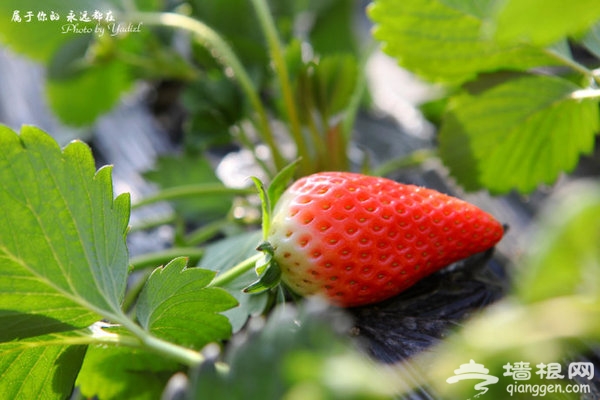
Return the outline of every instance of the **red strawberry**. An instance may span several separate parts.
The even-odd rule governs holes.
[[[492,216],[473,205],[430,189],[400,183],[387,179],[343,172],[323,172],[301,178],[285,191],[276,206],[268,238],[273,250],[273,259],[279,264],[283,281],[294,291],[302,295],[320,294],[336,305],[349,307],[378,302],[396,295],[426,276],[451,263],[492,247],[502,238],[503,228]]]

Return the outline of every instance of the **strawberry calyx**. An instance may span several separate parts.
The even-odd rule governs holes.
[[[262,293],[278,286],[281,281],[281,268],[274,258],[274,250],[272,245],[267,239],[271,221],[274,206],[285,190],[289,181],[291,180],[300,160],[297,159],[281,170],[273,179],[270,185],[266,188],[261,180],[256,177],[251,177],[260,198],[262,209],[262,222],[263,242],[255,249],[263,253],[255,263],[254,268],[257,275],[258,279],[243,289],[243,292],[253,294]]]
[[[274,249],[270,242],[264,240],[256,249],[264,254],[255,262],[255,271],[258,277],[258,279],[243,289],[243,293],[255,294],[262,293],[278,286],[281,280],[281,269],[278,263],[274,259]]]

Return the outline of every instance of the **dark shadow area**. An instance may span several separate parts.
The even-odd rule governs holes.
[[[5,342],[33,337],[51,333],[63,332],[80,328],[46,316],[22,313],[17,311],[9,310],[0,310],[0,342]],[[10,324],[4,321],[10,321]]]

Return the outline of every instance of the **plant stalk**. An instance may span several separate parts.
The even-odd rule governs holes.
[[[258,121],[255,122],[262,139],[270,149],[277,169],[283,168],[286,163],[276,144],[267,113],[259,97],[258,92],[246,70],[231,48],[217,32],[202,22],[187,16],[175,13],[134,12],[123,15],[127,20],[142,23],[153,26],[167,26],[189,31],[200,44],[208,49],[223,66],[227,74],[228,72],[236,78],[254,110],[257,114]]]
[[[311,170],[311,161],[308,146],[302,132],[296,104],[290,82],[289,74],[280,41],[277,32],[276,26],[267,4],[266,0],[252,0],[260,24],[268,44],[271,56],[281,89],[286,110],[290,125],[290,130],[298,152],[297,157],[301,157],[301,169],[305,175]]]
[[[202,226],[194,231],[188,234],[185,238],[185,242],[186,246],[196,246],[205,242],[214,237],[221,231],[226,227],[232,223],[229,219],[225,218],[224,219],[220,219]]]
[[[164,189],[153,195],[140,200],[136,203],[132,204],[132,209],[138,208],[146,205],[168,200],[190,197],[194,197],[210,195],[245,195],[254,194],[257,192],[252,188],[231,188],[219,183],[205,183],[199,184],[185,185]]]
[[[178,345],[170,342],[165,341],[152,335],[141,327],[125,316],[123,316],[120,321],[116,321],[133,334],[141,341],[142,346],[156,353],[181,363],[190,367],[196,366],[205,360],[204,356],[198,352]]]
[[[256,263],[263,255],[262,253],[258,253],[239,263],[230,269],[222,273],[217,275],[206,287],[220,287],[230,283],[243,274],[254,267]]]

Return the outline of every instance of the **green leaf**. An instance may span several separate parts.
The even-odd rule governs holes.
[[[133,80],[124,64],[114,61],[109,61],[91,65],[68,79],[53,79],[47,81],[47,92],[52,109],[64,123],[78,126],[90,124],[101,114],[110,110],[115,104],[123,92],[131,86]]]
[[[584,36],[581,42],[592,54],[598,58],[600,58],[600,23],[596,23]]]
[[[496,4],[497,0],[441,0],[442,3],[447,6],[453,8],[466,14],[475,16],[479,19],[483,19],[488,17],[493,10]]]
[[[203,149],[216,143],[229,143],[233,140],[229,129],[243,117],[245,109],[243,96],[237,84],[227,77],[222,70],[208,72],[186,86],[182,94],[182,101],[189,113],[191,118],[186,127],[186,146],[193,148]]]
[[[498,40],[504,42],[518,42],[527,41],[537,45],[546,46],[567,36],[582,33],[600,19],[600,2],[593,0],[570,1],[566,0],[508,0],[499,11],[496,17],[496,28],[495,35]]]
[[[495,376],[500,378],[497,384],[489,386],[490,391],[480,398],[495,400],[506,400],[509,388],[515,393],[515,380],[502,376],[506,371],[505,364],[524,360],[532,367],[531,379],[526,380],[528,385],[540,387],[547,385],[549,381],[543,377],[533,373],[539,363],[557,362],[563,364],[562,374],[565,379],[552,380],[552,383],[563,387],[555,387],[555,393],[563,394],[548,397],[554,399],[581,399],[581,394],[569,393],[566,386],[577,382],[567,378],[567,365],[575,355],[584,353],[590,349],[584,343],[595,343],[600,335],[600,327],[598,323],[600,316],[600,303],[594,302],[574,296],[567,296],[531,304],[524,305],[510,298],[486,309],[465,323],[458,332],[448,337],[436,348],[418,356],[417,371],[412,370],[406,378],[411,379],[417,374],[425,377],[427,387],[433,388],[436,398],[448,400],[474,398],[473,383],[449,385],[446,381],[460,365],[469,363],[471,359],[485,366],[491,376]],[[523,399],[533,399],[531,392],[521,395],[515,394],[514,398]]]
[[[317,107],[321,114],[328,118],[332,117],[336,114],[345,110],[352,96],[357,81],[358,73],[358,67],[356,59],[351,55],[336,55],[323,58],[316,67],[314,81],[315,88],[314,93]]]
[[[19,350],[14,349],[15,345],[19,346],[18,342],[0,344],[0,399],[34,399],[61,400],[69,397],[84,356],[86,347],[82,346],[56,345],[36,346],[30,343]]]
[[[593,148],[595,135],[599,128],[597,100],[578,99],[574,95],[580,88],[568,81],[551,76],[525,76],[493,83],[476,94],[465,93],[452,99],[448,110],[444,118],[439,138],[441,158],[461,184],[468,190],[486,188],[495,193],[504,193],[514,189],[527,193],[541,183],[553,183],[562,171],[570,171],[575,167],[581,154],[590,152]]]
[[[51,137],[37,128],[24,125],[20,135],[5,127],[0,127],[0,205],[0,277],[0,308],[3,312],[0,337],[6,338],[16,326],[21,338],[76,327],[85,327],[101,318],[120,320],[123,316],[120,307],[127,280],[128,258],[125,236],[129,215],[129,198],[126,193],[113,199],[111,168],[103,168],[96,172],[90,148],[82,142],[73,142],[62,151]],[[33,322],[29,328],[26,319],[29,315]]]
[[[147,69],[160,62],[157,57],[144,60],[139,54],[148,50],[141,47],[151,41],[153,33],[147,29],[127,35],[113,36],[111,30],[115,28],[105,20],[105,14],[111,11],[117,25],[124,22],[118,20],[122,2],[118,0],[111,0],[100,4],[93,0],[51,0],[44,2],[43,7],[34,0],[15,1],[7,0],[0,3],[0,15],[16,18],[15,12],[21,17],[21,22],[11,21],[0,26],[0,40],[15,50],[45,64],[48,68],[48,78],[46,90],[51,108],[63,122],[77,126],[90,124],[100,115],[110,110],[118,100],[123,92],[129,89],[134,81],[134,77],[129,68],[129,64],[140,64]],[[94,20],[87,22],[80,21],[81,13],[86,12],[89,19],[95,11],[102,12],[103,18],[101,22]],[[157,7],[156,1],[139,1],[141,8]],[[173,68],[163,67],[163,74],[174,74]],[[72,23],[66,19],[71,12],[75,19]],[[101,27],[104,33],[98,33]]]
[[[250,177],[254,183],[259,194],[260,199],[261,203],[262,221],[263,240],[267,239],[270,227],[272,210],[271,202],[267,192],[262,181],[255,177]]]
[[[85,71],[90,65],[89,60],[85,57],[94,38],[90,35],[80,35],[60,46],[53,55],[50,60],[47,67],[47,78],[53,80],[69,79]]]
[[[208,160],[202,157],[187,154],[178,157],[174,156],[165,156],[159,158],[153,170],[146,172],[144,176],[164,189],[176,188],[194,184],[222,184],[215,174]],[[199,221],[209,221],[225,216],[230,209],[232,201],[235,195],[231,193],[223,193],[218,195],[196,196],[192,198],[185,198],[176,199],[173,204],[177,212],[185,218]]]
[[[80,29],[88,27],[94,30],[97,21],[85,22],[79,21],[80,12],[87,11],[89,18],[96,9],[103,13],[112,12],[115,18],[123,7],[123,2],[119,0],[108,0],[100,3],[96,0],[45,0],[42,4],[37,0],[3,0],[0,4],[0,14],[4,22],[0,25],[0,41],[11,47],[15,51],[39,61],[48,62],[58,49],[70,41],[86,33],[77,33],[67,30],[65,25],[71,24],[66,17],[72,9],[77,20],[72,22]],[[134,2],[139,10],[158,10],[160,3],[156,0],[138,0]],[[59,20],[51,20],[50,15],[52,11],[59,16]],[[21,23],[13,20],[15,10],[21,19]],[[41,20],[37,17],[40,12],[45,13],[46,20]],[[32,13],[30,18],[28,12]],[[118,23],[124,21],[114,21]]]
[[[260,74],[268,64],[268,52],[261,31],[257,27],[257,20],[251,4],[245,0],[223,0],[215,2],[210,2],[199,0],[193,0],[189,2],[192,9],[192,15],[218,31],[226,39],[242,62]],[[200,62],[209,63],[214,62],[210,54],[202,52],[203,58]]]
[[[315,17],[310,34],[310,42],[316,53],[320,55],[346,53],[352,53],[356,52],[357,43],[355,37],[356,33],[353,24],[353,17],[355,10],[355,4],[344,0],[338,0],[327,4],[321,0],[322,10],[315,10],[321,4],[313,4],[312,9],[307,12],[312,13]]]
[[[204,257],[201,260],[198,267],[208,269],[222,273],[226,271],[233,266],[258,253],[256,248],[261,239],[261,231],[255,231],[231,237],[218,241],[206,246]],[[253,295],[249,295],[242,292],[242,289],[257,279],[254,270],[250,269],[248,271],[230,283],[223,286],[226,289],[238,300],[239,306],[223,313],[228,317],[232,325],[233,332],[237,332],[246,322],[249,316],[261,314],[265,308],[268,298],[267,294]]]
[[[66,17],[70,10],[76,10],[76,15],[79,10],[90,10],[89,14],[100,7],[96,0],[48,0],[41,4],[36,0],[5,0],[0,3],[0,14],[4,22],[0,25],[0,40],[14,50],[40,61],[48,61],[59,47],[76,38],[79,34],[71,33],[62,33],[63,25],[68,24]],[[38,21],[38,12],[45,12],[47,21]],[[96,23],[79,23],[78,29],[87,26],[93,27]],[[50,20],[51,10],[58,14],[59,20]],[[22,22],[13,21],[16,11],[20,17]],[[32,13],[31,17],[26,16],[30,10]]]
[[[213,398],[218,399],[280,399],[287,398],[310,399],[390,399],[395,388],[391,374],[379,369],[370,361],[358,354],[350,344],[338,335],[334,329],[348,328],[346,320],[340,315],[314,307],[298,311],[289,305],[276,308],[261,331],[250,335],[247,340],[232,347],[226,358],[230,367],[229,374],[217,374],[213,366],[208,361],[192,374],[189,399]]]
[[[296,74],[295,80],[297,104],[299,104],[302,120],[306,122],[316,118],[317,122],[310,122],[315,125],[319,124],[325,130],[331,123],[330,119],[347,110],[356,89],[358,78],[358,63],[354,56],[347,54],[342,55],[338,54],[324,57],[322,59],[304,64]]]
[[[76,383],[84,397],[89,398],[95,397],[104,400],[117,400],[121,399],[142,400],[152,400],[160,398],[166,384],[172,375],[180,369],[177,363],[151,353],[140,350],[123,347],[89,346],[81,370]]]
[[[503,69],[516,70],[524,70],[544,65],[555,65],[560,62],[545,54],[544,50],[523,44],[499,44],[481,35],[485,21],[481,18],[444,4],[447,0],[376,0],[370,10],[370,16],[376,24],[374,35],[383,45],[386,52],[397,59],[402,66],[428,80],[439,82],[461,83],[473,79],[478,73],[495,71]]]
[[[140,295],[137,305],[137,317],[141,325],[156,336],[182,345],[199,349],[210,342],[226,339],[231,336],[231,326],[227,318],[219,313],[227,310],[237,305],[237,301],[221,288],[205,288],[214,278],[215,272],[197,268],[186,268],[186,259],[182,257],[172,261],[164,267],[157,268],[148,279]]]
[[[280,282],[281,274],[281,270],[277,262],[270,260],[264,271],[259,277],[259,279],[251,284],[244,288],[243,292],[250,294],[257,294],[265,292],[277,286]]]
[[[527,256],[518,270],[518,275],[515,279],[517,296],[525,302],[533,302],[566,295],[582,295],[600,301],[600,251],[598,245],[600,241],[600,231],[591,221],[600,221],[600,188],[594,184],[580,184],[570,186],[563,191],[561,196],[553,201],[541,215],[540,222],[533,240],[533,248],[529,249]]]
[[[301,160],[297,159],[283,168],[282,170],[278,172],[269,185],[267,190],[267,194],[272,212],[274,208],[282,194],[286,189],[288,184],[292,179]]]

